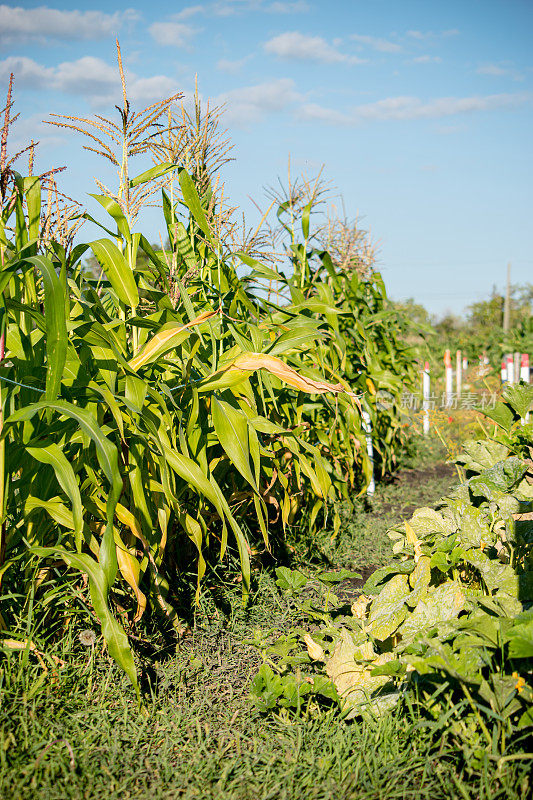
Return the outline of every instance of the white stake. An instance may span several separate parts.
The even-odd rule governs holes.
[[[426,437],[429,433],[430,427],[429,412],[430,390],[430,380],[429,363],[427,360],[424,365],[423,378],[423,432]]]
[[[367,496],[372,497],[375,492],[374,463],[374,459],[372,439],[372,427],[370,415],[367,411],[362,410],[362,426],[365,433],[367,452],[371,466],[371,478],[366,491]]]
[[[507,370],[506,359],[501,360],[501,381],[504,385],[507,381]]]
[[[530,371],[529,362],[529,354],[521,354],[520,380],[526,383],[530,383],[530,374],[529,376]]]
[[[463,356],[462,363],[462,368],[464,373],[466,373],[468,369],[468,358],[465,356]]]
[[[453,388],[453,372],[451,362],[450,350],[446,349],[444,357],[445,371],[446,401],[446,406],[450,408],[452,404]]]
[[[513,385],[515,383],[514,364],[514,360],[512,354],[508,354],[506,358],[507,368],[507,381],[509,385]]]

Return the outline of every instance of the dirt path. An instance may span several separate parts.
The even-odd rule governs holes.
[[[439,462],[412,469],[401,469],[388,484],[378,486],[377,492],[370,508],[345,520],[341,537],[335,556],[335,561],[361,574],[362,578],[342,585],[343,590],[358,592],[366,580],[376,569],[389,561],[391,556],[391,542],[387,534],[388,530],[408,519],[416,508],[424,506],[432,506],[456,484],[458,480],[455,465]]]

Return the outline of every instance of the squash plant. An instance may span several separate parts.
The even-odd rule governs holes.
[[[264,662],[255,680],[252,696],[260,710],[281,713],[318,713],[321,707],[335,705],[346,719],[362,715],[381,715],[401,702],[418,703],[436,731],[456,739],[478,765],[488,758],[507,760],[510,746],[533,724],[533,580],[531,512],[533,508],[532,430],[526,419],[533,405],[533,387],[522,385],[505,390],[504,401],[489,413],[499,427],[484,440],[467,442],[458,460],[463,474],[463,482],[434,508],[418,508],[407,522],[391,531],[394,559],[367,579],[362,595],[349,606],[340,601],[320,574],[309,580],[279,574],[279,586],[314,584],[316,593],[301,603],[301,612],[315,628],[303,627],[277,642],[257,635]]]

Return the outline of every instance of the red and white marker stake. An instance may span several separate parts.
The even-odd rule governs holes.
[[[428,436],[430,427],[429,414],[430,388],[430,380],[429,363],[427,360],[424,365],[423,378],[423,434]]]
[[[514,366],[514,360],[512,354],[508,354],[506,358],[507,370],[507,381],[509,385],[513,385],[515,383]]]
[[[529,358],[529,354],[521,354],[520,379],[526,383],[530,382],[529,372],[530,374]]]
[[[468,358],[465,356],[463,356],[462,362],[462,366],[463,372],[467,373],[466,372],[468,369]]]
[[[507,381],[507,368],[506,361],[504,358],[501,363],[501,380],[502,384],[506,383]]]
[[[453,372],[452,368],[450,351],[448,348],[445,352],[444,360],[445,368],[445,386],[446,406],[450,408],[452,404],[453,388]]]

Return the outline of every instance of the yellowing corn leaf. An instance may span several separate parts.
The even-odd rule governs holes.
[[[118,565],[120,572],[125,580],[134,592],[137,602],[137,606],[133,621],[138,622],[141,618],[146,608],[147,601],[146,597],[139,587],[140,571],[140,565],[136,557],[121,543],[116,547]]]
[[[147,363],[152,362],[161,357],[178,345],[186,338],[190,329],[201,324],[212,317],[217,314],[216,310],[211,309],[204,312],[194,319],[183,325],[176,323],[167,323],[158,331],[133,359],[130,360],[129,365],[132,369],[136,370]]]
[[[198,385],[199,390],[216,389],[231,385],[247,377],[257,370],[264,369],[285,383],[299,390],[311,394],[338,393],[345,393],[354,398],[355,394],[347,389],[342,383],[333,384],[324,380],[316,380],[302,375],[278,358],[267,354],[254,352],[247,352],[239,355],[221,370],[214,374]]]

